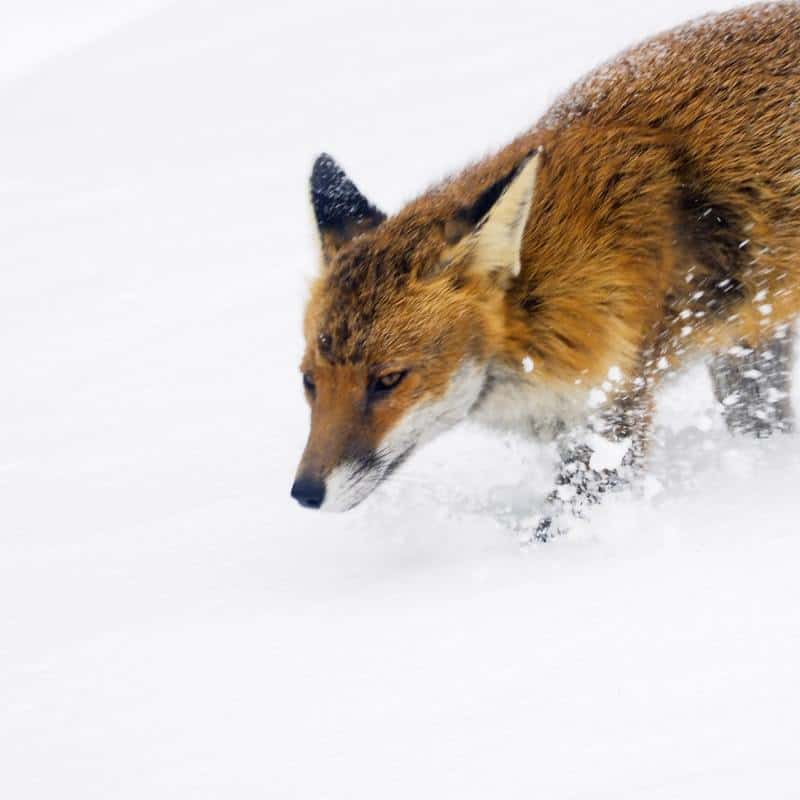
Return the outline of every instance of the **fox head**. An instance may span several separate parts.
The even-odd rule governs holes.
[[[519,272],[522,238],[532,202],[540,154],[523,153],[504,177],[465,200],[455,186],[445,183],[389,219],[367,200],[329,155],[320,155],[311,174],[311,197],[321,243],[321,272],[312,287],[304,322],[306,347],[301,366],[303,389],[311,411],[311,429],[291,493],[305,507],[343,511],[360,503],[420,445],[464,419],[479,400],[487,380],[487,366],[503,333],[504,300],[507,287]]]

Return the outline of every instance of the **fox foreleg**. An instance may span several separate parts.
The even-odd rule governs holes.
[[[595,449],[587,444],[560,447],[560,461],[555,480],[556,487],[547,495],[542,515],[536,527],[534,538],[539,541],[545,541],[554,535],[566,532],[570,519],[585,518],[590,507],[600,502],[607,493],[624,488],[630,484],[631,478],[629,469],[631,449],[626,450],[621,467],[595,467],[593,460]]]
[[[533,535],[534,540],[545,541],[554,535],[565,532],[572,518],[585,518],[590,508],[602,501],[604,495],[631,486],[642,474],[651,419],[652,401],[642,380],[636,391],[620,396],[614,404],[591,420],[588,430],[579,435],[573,433],[563,436],[559,443],[560,462],[556,474],[555,487],[546,498],[545,505]]]

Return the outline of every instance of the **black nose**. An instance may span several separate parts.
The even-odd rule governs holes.
[[[291,491],[291,496],[295,499],[303,506],[309,508],[318,509],[322,504],[325,494],[325,485],[323,481],[312,478],[305,477],[301,477],[294,481]]]

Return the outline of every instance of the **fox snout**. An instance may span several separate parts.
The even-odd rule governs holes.
[[[337,426],[326,426],[324,420],[315,420],[305,451],[298,467],[294,482],[290,494],[303,508],[327,511],[347,511],[360,503],[382,480],[386,471],[387,464],[380,454],[360,440],[349,425],[337,430]]]
[[[291,495],[302,507],[327,511],[344,511],[359,503],[379,477],[379,462],[375,453],[373,415],[366,413],[362,388],[364,377],[352,366],[336,368],[320,366],[316,370],[313,382],[305,374],[304,383],[311,408],[311,429],[291,490]]]
[[[347,511],[358,505],[403,464],[418,447],[464,419],[478,398],[485,380],[485,370],[468,360],[456,370],[437,397],[422,395],[415,375],[395,384],[398,392],[393,401],[385,395],[372,406],[356,399],[360,394],[354,389],[348,394],[340,380],[321,374],[313,395],[311,431],[290,494],[302,507],[327,511]],[[409,390],[411,399],[403,397],[403,387]]]
[[[325,482],[319,478],[306,475],[301,475],[294,482],[291,489],[291,495],[302,507],[313,509],[319,509],[324,501],[326,489]]]
[[[385,466],[380,458],[376,456],[353,459],[346,459],[327,472],[308,468],[302,462],[291,489],[291,496],[304,508],[327,511],[346,511],[357,505],[376,488],[386,474]]]

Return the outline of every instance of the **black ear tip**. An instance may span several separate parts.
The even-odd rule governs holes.
[[[312,189],[318,190],[323,189],[333,183],[340,182],[345,176],[344,172],[334,159],[327,153],[323,152],[315,158],[311,174],[311,181]]]
[[[360,222],[367,220],[376,226],[386,217],[370,204],[334,159],[328,153],[321,153],[315,160],[312,170],[310,184],[312,204],[320,228],[343,229],[347,224]]]
[[[314,164],[315,167],[335,166],[336,163],[334,158],[326,152],[322,152],[316,157]]]

